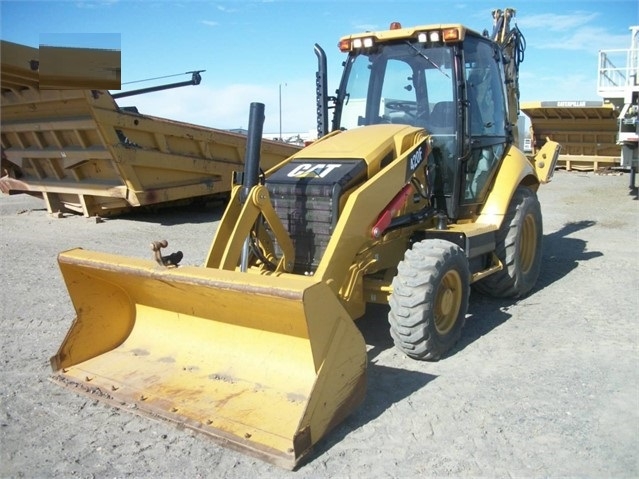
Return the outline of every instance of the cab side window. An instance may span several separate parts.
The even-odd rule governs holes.
[[[479,39],[468,39],[464,46],[465,73],[467,89],[467,112],[471,141],[471,154],[465,165],[465,170],[462,203],[470,204],[482,202],[487,193],[489,185],[505,149],[507,137],[507,115],[504,94],[503,75],[499,64],[500,57],[494,46]]]
[[[471,60],[466,62],[467,96],[471,127],[471,136],[484,136],[505,137],[507,119],[505,101],[503,93],[503,77],[498,64],[497,53],[490,44],[479,41],[468,42],[471,47],[471,51],[465,50]]]

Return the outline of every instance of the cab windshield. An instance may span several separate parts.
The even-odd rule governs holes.
[[[347,80],[340,91],[343,100],[339,128],[350,129],[360,126],[384,123],[406,124],[426,128],[432,133],[453,133],[455,129],[455,97],[452,48],[444,46],[426,48],[422,44],[401,43],[381,45],[374,50],[349,57]]]
[[[337,110],[334,116],[333,129],[351,129],[367,125],[384,124],[402,124],[423,128],[430,134],[432,150],[429,166],[432,170],[434,198],[447,208],[450,217],[458,215],[455,205],[467,206],[468,215],[473,211],[472,206],[482,204],[489,190],[492,179],[509,142],[501,56],[495,46],[489,39],[468,35],[462,44],[441,45],[427,44],[404,40],[391,43],[381,43],[368,50],[363,50],[349,55],[337,99]]]

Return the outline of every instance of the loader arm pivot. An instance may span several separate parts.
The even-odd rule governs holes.
[[[235,270],[239,262],[242,248],[259,218],[261,216],[270,228],[281,245],[282,254],[274,272],[292,272],[294,253],[293,245],[281,221],[277,216],[271,203],[268,190],[262,185],[257,185],[251,189],[246,202],[242,206],[238,200],[241,193],[240,185],[234,188],[230,203],[236,206],[227,211],[218,228],[218,234],[212,245],[206,264],[207,268],[217,268],[227,270]]]

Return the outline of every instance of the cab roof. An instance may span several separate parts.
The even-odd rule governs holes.
[[[346,40],[350,40],[358,38],[368,38],[373,37],[379,42],[383,42],[401,39],[415,38],[422,32],[441,31],[455,29],[459,32],[459,37],[456,41],[463,41],[467,33],[473,36],[481,36],[479,33],[461,24],[435,24],[406,27],[402,27],[397,23],[398,27],[392,28],[395,23],[394,21],[390,28],[386,30],[370,31],[347,35],[340,38],[340,42]]]

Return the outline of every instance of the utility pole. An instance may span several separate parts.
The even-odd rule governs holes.
[[[280,83],[279,86],[279,140],[283,142],[282,133],[282,85],[286,86],[288,84],[284,83],[284,84]]]

